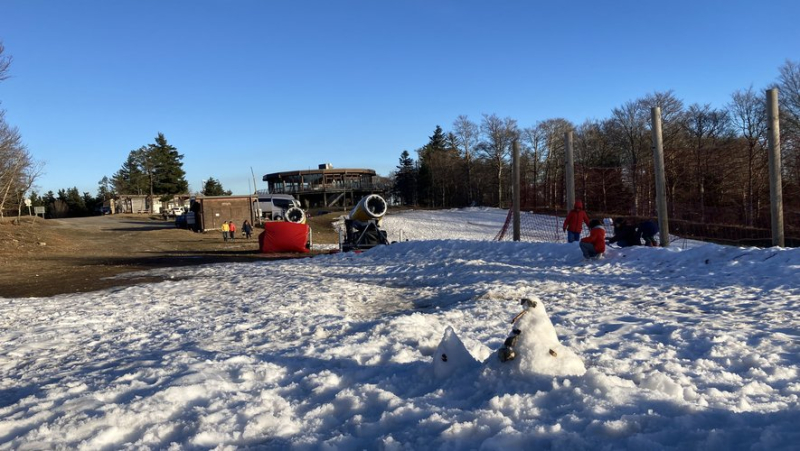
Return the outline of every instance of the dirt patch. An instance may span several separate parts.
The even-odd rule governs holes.
[[[173,222],[143,215],[112,215],[81,218],[46,220],[39,218],[23,217],[19,223],[12,219],[0,220],[0,297],[42,297],[65,293],[83,292],[160,280],[160,277],[110,278],[121,274],[150,269],[227,262],[243,262],[306,257],[331,251],[318,249],[309,254],[263,254],[259,252],[257,236],[261,231],[257,227],[250,241],[239,237],[233,242],[223,242],[221,232],[195,233],[188,230],[175,228]],[[338,243],[338,234],[332,224],[342,213],[330,213],[309,218],[314,244],[332,247]]]

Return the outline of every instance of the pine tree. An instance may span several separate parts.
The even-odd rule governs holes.
[[[112,175],[111,184],[113,191],[119,194],[142,194],[148,192],[146,177],[142,172],[136,159],[135,151],[131,151],[127,159],[120,169],[116,173]]]
[[[230,196],[232,193],[232,191],[224,189],[220,182],[212,177],[209,177],[205,182],[202,192],[203,196]]]
[[[55,193],[50,189],[43,197],[44,205],[46,209],[46,213],[45,213],[47,217],[55,217],[55,206],[56,198]]]
[[[441,127],[437,125],[433,135],[429,137],[429,143],[418,151],[419,159],[418,186],[420,197],[426,205],[433,207],[450,207],[459,201],[456,199],[460,161],[458,151],[454,143],[454,136],[445,134]]]
[[[114,197],[115,195],[113,184],[110,179],[105,175],[98,183],[97,198],[104,202]]]
[[[111,184],[113,191],[119,194],[147,194],[152,213],[153,200],[157,194],[164,201],[175,195],[188,193],[189,188],[182,165],[183,155],[179,154],[176,148],[168,143],[163,134],[159,132],[153,143],[130,152],[128,158],[119,171],[112,176]]]
[[[432,136],[429,137],[429,143],[418,150],[419,167],[417,183],[421,202],[426,205],[431,207],[435,207],[437,178],[440,175],[436,163],[438,153],[445,148],[446,142],[444,133],[441,127],[437,125]]]
[[[394,189],[396,194],[400,198],[403,205],[415,205],[415,200],[417,172],[413,160],[411,158],[409,152],[404,150],[400,156],[399,163],[395,177]]]
[[[37,191],[33,190],[32,190],[29,197],[31,201],[31,206],[44,206],[45,204],[45,199],[41,196],[39,195]]]
[[[183,155],[179,154],[176,148],[168,143],[162,132],[158,134],[153,143],[130,152],[126,161],[110,180],[112,192],[120,194],[142,194],[149,193],[151,183],[153,194],[165,196],[188,193],[188,183],[185,178],[185,172],[182,167]]]
[[[149,213],[153,214],[153,202],[155,191],[156,167],[155,159],[153,155],[146,146],[143,146],[139,149],[132,152],[134,160],[145,178],[148,196],[147,197],[147,201]]]
[[[85,216],[89,214],[89,212],[86,201],[87,197],[90,198],[92,197],[86,193],[82,196],[76,186],[65,190],[61,188],[58,192],[58,197],[56,200],[56,205],[61,204],[61,206],[56,208],[60,211],[60,215],[63,215],[73,217]]]
[[[185,178],[185,172],[182,167],[182,160],[184,156],[178,153],[177,149],[168,143],[163,133],[159,132],[154,143],[147,146],[147,152],[152,160],[154,167],[153,189],[155,193],[165,197],[170,197],[177,194],[183,194],[188,193],[189,187],[188,183]]]

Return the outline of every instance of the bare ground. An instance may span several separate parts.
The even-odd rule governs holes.
[[[19,223],[11,219],[0,220],[0,297],[44,297],[64,293],[87,292],[118,286],[162,280],[153,276],[110,278],[117,275],[150,269],[224,262],[240,262],[307,257],[320,253],[302,254],[263,254],[259,252],[257,236],[262,230],[256,228],[250,240],[238,238],[233,242],[223,242],[221,232],[196,233],[175,227],[173,222],[145,215],[111,215],[94,217],[44,220],[40,218],[23,217]],[[341,214],[331,213],[309,219],[314,244],[336,244],[339,238],[331,223]]]

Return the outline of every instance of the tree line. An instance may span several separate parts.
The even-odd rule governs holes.
[[[41,195],[32,189],[29,196],[33,206],[45,206],[47,217],[76,217],[92,215],[101,213],[103,207],[113,200],[130,195],[147,196],[152,213],[153,200],[167,201],[178,195],[189,195],[189,185],[185,178],[182,161],[184,156],[173,146],[169,144],[163,133],[158,133],[154,142],[129,152],[128,156],[119,169],[111,177],[105,176],[98,182],[96,196],[86,192],[80,193],[77,187],[59,189],[56,193],[49,191]],[[232,195],[231,190],[225,190],[221,182],[213,177],[207,177],[199,193],[206,196]]]
[[[76,187],[60,189],[56,193],[49,191],[40,196],[34,189],[29,194],[33,206],[45,206],[47,217],[78,217],[102,213],[104,205],[115,199],[129,195],[147,196],[152,213],[153,200],[167,201],[178,195],[189,195],[189,188],[182,165],[183,155],[169,143],[163,133],[158,133],[154,142],[129,152],[128,156],[119,169],[111,177],[105,176],[99,181],[96,196],[86,192],[80,193]],[[225,189],[217,179],[210,177],[205,180],[200,193],[207,196],[231,195],[231,191]]]
[[[55,218],[88,216],[101,213],[104,205],[122,195],[139,195],[146,196],[152,213],[153,201],[157,199],[165,201],[179,194],[188,194],[188,185],[182,165],[183,157],[176,148],[168,143],[163,133],[158,133],[154,142],[129,152],[127,159],[122,163],[121,168],[110,177],[104,176],[98,183],[96,196],[86,192],[80,193],[77,187],[59,189],[56,193],[49,191],[41,195],[32,189],[29,196],[33,206],[45,206],[46,216]]]
[[[119,169],[110,177],[104,176],[99,182],[96,196],[86,192],[80,193],[76,187],[60,189],[55,193],[51,191],[41,194],[35,190],[35,183],[43,173],[44,163],[33,158],[23,141],[19,130],[6,122],[4,109],[0,109],[0,218],[13,211],[17,216],[21,215],[28,199],[31,207],[45,207],[47,217],[85,216],[101,212],[103,205],[121,195],[144,195],[148,197],[151,213],[154,199],[167,200],[176,195],[188,194],[189,188],[182,162],[184,156],[168,142],[163,133],[158,133],[154,142],[131,151]],[[0,41],[0,83],[8,78],[13,58],[5,52],[5,46]],[[216,179],[208,177],[201,192],[207,195],[220,195],[229,194]]]
[[[767,163],[767,133],[766,90],[756,90],[752,86],[732,93],[727,105],[716,107],[709,104],[687,103],[671,91],[651,93],[612,108],[609,117],[576,124],[562,118],[545,119],[524,128],[513,118],[484,113],[479,123],[459,115],[448,132],[437,126],[425,145],[416,150],[416,159],[405,149],[394,172],[394,195],[402,204],[431,208],[447,208],[477,205],[509,207],[511,198],[510,154],[514,141],[520,146],[521,198],[523,207],[532,210],[565,210],[565,133],[573,132],[576,194],[591,209],[598,212],[645,216],[654,215],[655,190],[650,122],[651,107],[661,107],[665,164],[671,217],[700,222],[723,222],[762,227],[769,223],[769,177]],[[769,87],[779,89],[784,202],[787,223],[800,223],[800,63],[788,60],[779,68],[776,80]]]

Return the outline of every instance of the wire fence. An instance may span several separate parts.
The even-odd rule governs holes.
[[[772,228],[750,227],[733,224],[721,224],[669,218],[670,241],[680,247],[687,247],[690,240],[745,247],[770,247],[772,243]],[[530,242],[567,242],[566,235],[563,231],[563,224],[568,212],[563,210],[542,209],[537,211],[520,211],[520,240]],[[622,217],[632,224],[638,224],[647,220],[658,220],[654,217],[628,215],[624,216],[612,213],[597,213],[589,212],[589,217],[602,220],[608,238],[614,235],[613,220]],[[798,222],[790,222],[789,217],[796,218],[796,212],[790,212],[785,218],[785,246],[790,247],[800,247],[800,229],[788,226]],[[503,225],[495,237],[496,241],[513,241],[513,210],[509,210]],[[580,237],[588,236],[589,230],[584,226]]]

